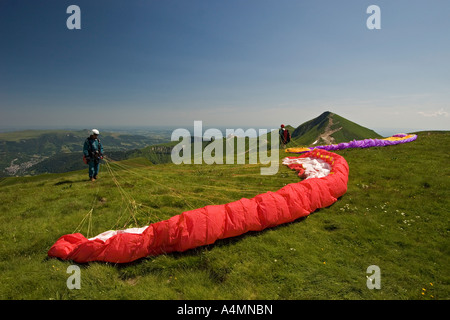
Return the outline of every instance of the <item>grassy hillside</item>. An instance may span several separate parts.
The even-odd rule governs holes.
[[[354,139],[358,140],[362,139],[377,138],[381,138],[381,136],[373,130],[363,127],[355,123],[336,114],[332,114],[333,121],[333,125],[331,126],[331,130],[343,128],[330,135],[335,139],[336,142],[345,142],[350,141]]]
[[[107,165],[102,166],[100,179],[94,183],[88,182],[86,170],[59,174],[51,174],[29,177],[3,178],[0,183],[0,299],[449,299],[449,226],[450,154],[441,147],[450,143],[450,132],[421,132],[416,142],[382,148],[350,149],[337,152],[345,157],[350,167],[349,191],[332,206],[315,212],[305,219],[271,229],[221,241],[213,245],[185,252],[151,257],[126,265],[95,263],[81,265],[81,290],[70,290],[65,286],[69,275],[65,272],[72,262],[46,258],[47,249],[62,235],[76,231],[92,236],[109,229],[145,225],[191,209],[210,204],[220,204],[278,189],[286,184],[298,181],[296,173],[282,166],[275,176],[261,176],[259,165],[152,165],[143,157],[110,165],[112,175],[108,174]],[[375,264],[381,269],[381,290],[368,290],[366,268]],[[280,158],[289,155],[282,152]]]

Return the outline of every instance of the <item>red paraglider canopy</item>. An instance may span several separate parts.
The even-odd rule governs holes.
[[[116,263],[127,263],[148,256],[152,256],[176,251],[181,252],[200,246],[211,244],[220,239],[238,236],[250,231],[258,231],[292,221],[308,215],[318,209],[329,206],[346,193],[349,168],[344,158],[336,154],[323,150],[316,149],[297,157],[287,157],[285,163],[292,169],[299,171],[299,175],[305,174],[304,166],[297,159],[307,159],[318,160],[327,167],[327,175],[320,178],[309,178],[296,183],[289,184],[275,192],[267,192],[250,199],[244,198],[227,204],[207,206],[193,210],[184,212],[169,219],[151,224],[145,227],[114,231],[107,231],[93,238],[88,239],[79,233],[65,235],[58,239],[48,252],[48,256],[83,263],[93,261],[102,261]]]

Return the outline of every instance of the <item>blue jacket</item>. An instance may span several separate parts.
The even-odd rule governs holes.
[[[101,156],[103,153],[103,147],[101,143],[98,139],[94,139],[91,137],[90,137],[85,140],[83,150],[84,155],[87,157],[93,158],[94,155],[97,150]]]

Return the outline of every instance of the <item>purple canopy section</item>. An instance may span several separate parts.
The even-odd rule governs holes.
[[[417,139],[417,135],[396,134],[396,135],[391,136],[397,138],[405,138],[403,139],[394,140],[380,139],[373,139],[355,140],[348,142],[336,144],[317,146],[310,149],[316,148],[328,151],[340,150],[350,148],[359,148],[380,147],[394,145],[411,142]]]

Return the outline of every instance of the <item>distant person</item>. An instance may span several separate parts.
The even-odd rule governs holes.
[[[281,124],[281,126],[279,130],[280,142],[281,148],[283,148],[285,147],[287,143],[289,143],[291,139],[291,135],[288,129],[286,128],[285,128],[284,124]]]
[[[98,177],[99,170],[100,166],[100,160],[103,159],[103,147],[99,139],[98,140],[99,132],[97,129],[92,129],[90,137],[87,138],[84,143],[83,152],[86,159],[86,163],[89,164],[89,179],[94,182]]]

